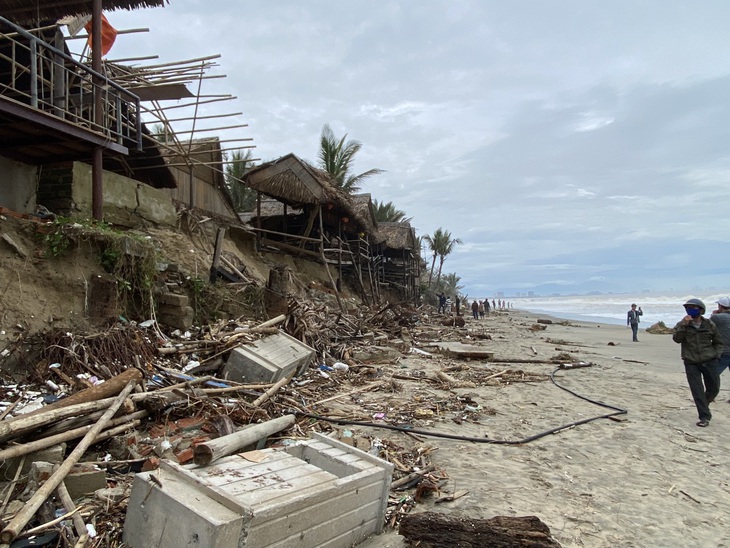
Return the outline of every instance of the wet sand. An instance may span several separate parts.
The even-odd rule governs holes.
[[[722,380],[726,382],[712,407],[713,419],[709,428],[700,428],[679,355],[679,346],[667,335],[653,335],[640,330],[638,343],[631,342],[631,331],[627,327],[579,322],[552,323],[543,331],[530,331],[538,316],[514,310],[483,321],[467,320],[468,329],[492,334],[492,340],[480,342],[499,358],[548,358],[565,351],[576,361],[591,362],[592,367],[556,372],[555,381],[578,394],[628,410],[618,421],[601,419],[572,427],[523,445],[495,445],[431,438],[425,443],[438,448],[431,460],[451,478],[446,489],[449,493],[467,491],[467,495],[451,503],[435,505],[428,502],[416,505],[416,513],[429,510],[471,518],[536,515],[549,526],[555,539],[565,547],[730,546],[730,468],[726,465],[730,455],[730,381],[725,373]],[[467,436],[517,440],[564,424],[611,412],[572,395],[547,381],[461,389],[454,392],[473,394],[481,404],[498,410],[495,415],[481,417],[478,424],[456,424],[446,416],[432,424],[432,430]],[[387,548],[406,546],[397,532],[388,532],[364,542],[361,546]],[[556,366],[547,364],[483,364],[493,368],[510,368],[549,374]],[[400,367],[438,368],[438,361],[408,358]]]

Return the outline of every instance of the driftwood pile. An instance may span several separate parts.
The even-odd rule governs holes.
[[[465,495],[443,492],[449,476],[430,462],[431,447],[423,436],[405,433],[413,442],[409,448],[374,435],[372,429],[337,426],[337,419],[426,428],[438,417],[450,417],[455,423],[478,422],[480,417],[497,412],[452,389],[545,380],[549,377],[504,366],[508,363],[546,363],[540,360],[499,360],[498,368],[438,356],[440,368],[435,374],[396,368],[398,358],[372,363],[359,362],[352,357],[364,347],[391,347],[406,353],[433,340],[462,341],[467,331],[440,325],[439,319],[402,304],[342,313],[315,301],[290,300],[288,313],[264,323],[237,321],[211,325],[171,338],[154,325],[117,325],[104,332],[84,336],[54,331],[37,339],[18,340],[8,354],[36,355],[27,383],[12,383],[8,376],[0,389],[0,456],[4,462],[17,462],[14,473],[0,489],[0,540],[6,542],[27,533],[54,532],[61,546],[119,546],[125,510],[124,495],[112,499],[87,497],[72,502],[64,492],[64,478],[78,461],[92,462],[106,471],[109,482],[124,491],[137,471],[154,469],[162,458],[180,462],[209,462],[240,443],[227,438],[242,426],[281,421],[274,432],[267,433],[269,445],[308,437],[313,430],[327,433],[392,462],[395,468],[386,525],[395,528],[417,503],[428,497],[441,504]],[[216,376],[232,348],[277,332],[279,328],[316,349],[316,360],[304,374],[272,384],[236,384]],[[34,458],[33,453],[63,443],[69,446],[53,474],[28,498],[29,479],[22,465]],[[402,390],[402,383],[411,383],[412,398],[389,410],[383,401]],[[447,395],[434,399],[432,388],[443,390]],[[23,494],[25,506],[14,504]],[[420,350],[420,355],[430,358],[436,356]]]

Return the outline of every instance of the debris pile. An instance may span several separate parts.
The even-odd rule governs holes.
[[[288,418],[285,426],[264,436],[264,446],[284,449],[319,432],[390,462],[394,469],[384,524],[394,529],[417,504],[428,498],[435,503],[452,502],[465,494],[447,492],[448,474],[429,461],[435,448],[420,435],[407,430],[431,427],[438,421],[479,424],[480,418],[498,413],[461,389],[480,387],[503,387],[513,383],[549,381],[549,376],[510,367],[509,363],[556,363],[552,360],[496,359],[492,352],[475,354],[470,341],[492,339],[486,331],[442,325],[441,319],[402,304],[388,304],[375,309],[356,308],[349,313],[334,312],[317,300],[289,299],[289,312],[261,324],[237,319],[166,334],[156,322],[119,323],[102,332],[83,335],[57,330],[33,337],[19,337],[4,350],[6,359],[32,365],[24,383],[5,375],[0,391],[0,452],[5,463],[1,539],[6,542],[17,537],[50,533],[49,545],[117,546],[121,543],[126,506],[135,473],[155,470],[164,462],[180,465],[200,463],[199,454],[222,455],[216,442],[249,427]],[[252,368],[266,361],[263,341],[290,349],[286,359],[279,356],[270,378],[264,382]],[[376,436],[379,426],[396,427],[402,433],[390,440]],[[231,365],[236,348],[253,355],[252,361]],[[399,366],[405,358],[421,360],[429,367]],[[309,350],[303,363],[292,347],[298,344]],[[70,487],[78,477],[96,477],[75,490]],[[64,485],[75,494],[70,498],[64,495]],[[409,383],[409,395],[403,394],[403,383]],[[447,395],[434,397],[433,387]],[[33,484],[34,476],[50,478]],[[38,467],[47,460],[50,469]]]

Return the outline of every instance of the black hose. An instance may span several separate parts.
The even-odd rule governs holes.
[[[550,374],[550,378],[554,385],[578,398],[598,406],[614,410],[614,412],[573,422],[538,433],[519,440],[497,440],[484,437],[480,438],[456,435],[377,423],[364,422],[330,418],[297,410],[291,410],[292,414],[341,425],[349,425],[384,429],[432,437],[480,443],[507,445],[522,445],[575,426],[587,423],[595,420],[608,418],[629,413],[628,410],[588,398],[558,384],[555,380],[554,376],[557,371],[571,368],[562,366],[556,369]]]

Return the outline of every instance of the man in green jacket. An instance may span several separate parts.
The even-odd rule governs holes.
[[[714,323],[702,316],[706,310],[704,303],[699,299],[691,298],[684,305],[687,315],[674,327],[673,336],[674,341],[681,344],[681,354],[684,364],[688,382],[699,416],[697,426],[704,427],[709,426],[711,415],[709,405],[719,393],[720,383],[715,366],[718,359],[723,351],[724,345],[717,328]]]

